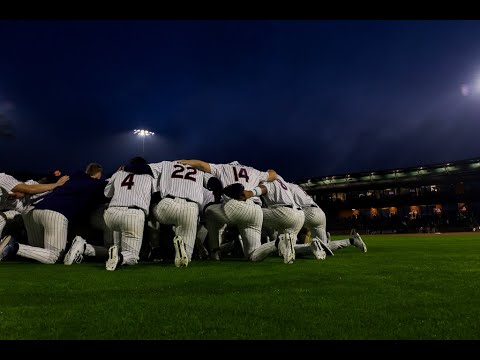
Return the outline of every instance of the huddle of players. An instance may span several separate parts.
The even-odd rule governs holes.
[[[62,177],[57,182],[43,185],[22,183],[4,173],[0,174],[1,199],[2,219],[5,223],[16,214],[21,214],[28,237],[28,245],[19,243],[12,236],[5,236],[0,243],[0,260],[17,255],[49,264],[57,263],[62,257],[65,265],[81,262],[84,256],[108,257],[106,269],[112,271],[121,265],[137,265],[144,235],[145,221],[151,217],[160,224],[173,225],[175,233],[173,241],[175,252],[175,266],[186,267],[191,260],[197,241],[197,248],[201,250],[208,230],[209,256],[219,261],[222,248],[222,236],[226,226],[236,227],[240,233],[239,237],[245,258],[251,261],[260,261],[272,254],[279,254],[287,265],[293,263],[297,254],[312,254],[318,259],[323,259],[337,249],[353,245],[366,252],[366,246],[357,233],[348,239],[332,241],[326,231],[326,219],[324,213],[313,200],[297,185],[287,182],[273,170],[262,171],[234,162],[227,164],[215,164],[197,160],[165,161],[147,164],[143,158],[136,157],[105,181],[101,179],[104,170],[98,163],[89,164],[85,171]],[[68,252],[64,254],[67,244],[67,238],[79,221],[88,217],[95,226],[104,229],[104,246],[91,245],[81,236],[75,236]],[[310,229],[313,239],[310,244],[296,244],[298,233],[304,226]],[[262,229],[267,232],[272,240],[261,244]],[[157,192],[162,199],[151,207],[151,196]],[[199,221],[204,221],[205,227],[199,225]]]

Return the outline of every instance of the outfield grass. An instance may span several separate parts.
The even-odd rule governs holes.
[[[293,265],[285,265],[282,258],[270,258],[263,262],[253,263],[230,259],[221,262],[195,261],[186,268],[177,268],[172,264],[146,263],[108,273],[102,263],[83,263],[70,266],[29,263],[18,261],[0,261],[0,339],[263,339],[480,339],[480,233],[445,235],[362,235],[368,247],[368,253],[361,253],[354,247],[339,250],[322,262],[312,258],[298,259]]]

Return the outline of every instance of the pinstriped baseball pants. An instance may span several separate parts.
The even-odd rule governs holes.
[[[263,226],[277,230],[281,234],[288,233],[292,233],[295,238],[303,225],[305,218],[303,211],[286,207],[281,206],[274,208],[262,208],[263,214]]]
[[[319,208],[315,207],[308,207],[303,209],[305,215],[305,219],[304,226],[310,229],[311,234],[312,238],[319,237],[322,241],[326,243],[328,242],[326,232],[326,216],[323,210]]]
[[[245,256],[246,258],[250,259],[251,255],[261,244],[261,229],[263,221],[263,213],[261,207],[255,204],[251,201],[240,201],[232,199],[222,204],[212,204],[205,210],[207,230],[208,228],[210,250],[219,249],[219,231],[225,224],[237,226],[242,238]]]
[[[184,242],[186,251],[189,260],[190,262],[192,256],[196,238],[199,210],[197,203],[192,202],[188,202],[184,199],[178,198],[163,198],[153,209],[153,213],[156,220],[162,224],[175,225],[175,234],[182,237]]]
[[[114,232],[114,237],[117,237],[120,233],[120,247],[123,258],[123,265],[134,265],[138,263],[140,250],[142,244],[145,219],[145,214],[143,210],[139,209],[131,209],[127,207],[109,207],[104,213],[105,222],[109,229]]]
[[[29,244],[36,244],[34,246],[19,244],[19,248],[17,255],[28,258],[33,259],[46,264],[54,264],[63,253],[65,249],[67,241],[68,225],[68,221],[66,217],[60,213],[51,210],[39,209],[35,209],[31,211],[31,214],[33,222],[36,229],[35,234],[39,229],[43,228],[43,244],[37,244],[35,243],[40,240],[34,236],[31,240],[27,227],[27,231]]]
[[[16,215],[19,215],[20,213],[14,210],[7,210],[5,211],[0,211],[0,235],[2,234],[3,230],[8,222],[12,221]]]

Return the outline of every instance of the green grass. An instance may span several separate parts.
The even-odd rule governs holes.
[[[102,263],[83,263],[70,266],[8,261],[0,263],[0,339],[285,339],[480,339],[480,234],[468,233],[461,235],[420,235],[416,236],[382,235],[362,236],[368,247],[368,253],[361,253],[354,247],[338,250],[333,257],[320,261],[310,258],[299,259],[292,265],[285,265],[282,258],[272,257],[258,264],[229,259],[218,263],[198,261],[192,262],[188,268],[176,268],[173,264],[145,263],[108,273]]]

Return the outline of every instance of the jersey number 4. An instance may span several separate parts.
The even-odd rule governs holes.
[[[121,184],[122,188],[123,186],[127,186],[127,189],[130,190],[134,184],[133,178],[134,180],[134,174],[128,174],[122,182]]]

